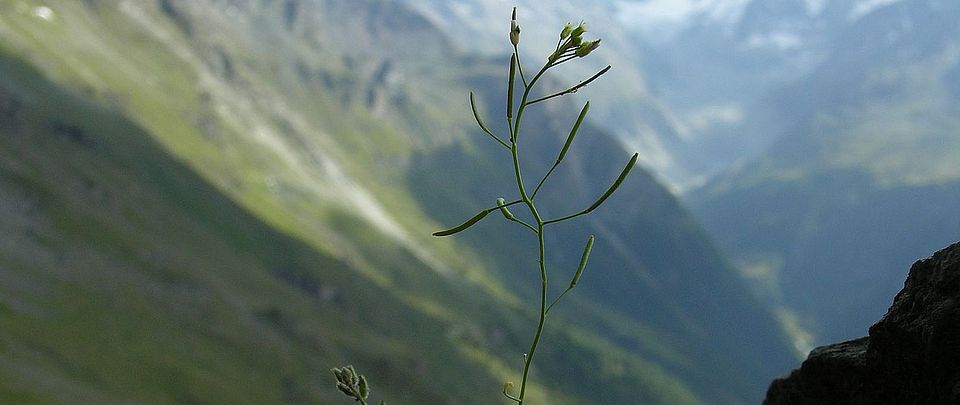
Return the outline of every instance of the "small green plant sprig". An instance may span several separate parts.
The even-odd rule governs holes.
[[[546,219],[542,217],[535,203],[538,192],[564,159],[590,107],[589,101],[585,104],[567,137],[553,165],[542,177],[531,193],[527,187],[522,176],[519,146],[521,123],[525,109],[531,105],[576,92],[609,71],[610,66],[606,66],[594,75],[567,89],[531,100],[531,95],[536,84],[547,71],[569,61],[586,56],[599,47],[600,39],[590,41],[582,39],[587,27],[582,23],[576,26],[567,23],[561,30],[556,48],[548,57],[546,62],[534,76],[528,81],[521,64],[519,49],[520,31],[514,7],[509,36],[513,49],[509,67],[506,112],[509,135],[507,141],[497,135],[486,126],[478,111],[473,93],[469,93],[471,107],[478,126],[495,141],[511,153],[515,178],[519,197],[509,202],[502,198],[497,198],[494,206],[486,208],[458,226],[433,233],[437,237],[449,236],[462,231],[477,223],[493,211],[499,210],[506,220],[514,222],[535,233],[538,239],[538,259],[541,282],[538,325],[530,347],[524,357],[523,373],[518,395],[511,394],[512,382],[505,383],[502,390],[503,395],[518,404],[523,405],[529,378],[529,372],[543,332],[546,318],[550,310],[568,292],[576,286],[584,271],[595,240],[593,234],[588,237],[577,269],[567,288],[548,305],[548,276],[544,238],[546,226],[565,221],[590,213],[597,208],[618,189],[636,163],[638,154],[633,155],[611,186],[589,206],[580,211],[556,218]],[[508,208],[519,204],[525,205],[534,221],[528,222],[516,217]],[[513,105],[517,73],[522,84],[522,94],[518,105]]]
[[[351,364],[340,368],[334,368],[331,370],[334,374],[336,378],[336,386],[342,393],[363,405],[369,405],[366,401],[369,395],[369,386],[365,377],[357,372]],[[384,401],[380,401],[379,405],[385,405]]]

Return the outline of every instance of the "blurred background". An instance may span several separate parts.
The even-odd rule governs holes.
[[[519,381],[524,352],[536,326],[538,290],[535,238],[494,215],[453,239],[430,236],[515,193],[510,157],[475,126],[466,95],[473,90],[486,123],[503,135],[510,8],[519,6],[522,62],[529,72],[545,62],[564,23],[584,21],[603,45],[588,57],[550,72],[540,92],[560,91],[610,63],[612,71],[580,92],[529,108],[523,135],[524,171],[537,178],[553,161],[583,102],[591,101],[591,112],[566,160],[537,200],[550,218],[583,208],[603,192],[635,150],[641,163],[615,195],[594,214],[557,226],[547,239],[553,295],[568,285],[587,234],[598,236],[591,261],[578,287],[552,313],[533,373],[532,404],[731,404],[760,402],[771,379],[794,368],[817,345],[861,336],[885,312],[914,261],[960,238],[960,2],[936,0],[515,0],[0,0],[0,403],[342,403],[329,369],[352,363],[371,380],[374,399],[400,404],[496,404],[503,381]]]

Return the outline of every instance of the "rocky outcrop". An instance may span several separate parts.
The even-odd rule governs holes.
[[[913,264],[904,286],[886,315],[869,329],[869,336],[846,342],[821,347],[812,351],[802,366],[786,377],[775,380],[769,388],[764,404],[960,404],[960,242]]]

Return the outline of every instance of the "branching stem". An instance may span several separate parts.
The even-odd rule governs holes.
[[[539,181],[531,194],[527,190],[523,177],[519,150],[521,122],[526,108],[530,105],[575,92],[591,83],[609,70],[609,65],[592,76],[565,90],[531,100],[531,94],[536,84],[549,69],[576,58],[585,56],[599,45],[599,40],[583,42],[581,36],[585,30],[582,23],[575,28],[568,24],[561,33],[557,47],[537,73],[528,80],[523,68],[518,47],[519,29],[516,24],[516,8],[512,20],[511,41],[513,45],[508,82],[506,118],[509,134],[508,142],[498,136],[486,126],[480,116],[472,92],[470,100],[474,116],[481,129],[501,145],[510,150],[519,199],[507,203],[499,197],[496,206],[486,208],[456,227],[434,233],[435,236],[448,236],[464,230],[483,219],[492,211],[499,210],[507,220],[518,223],[537,235],[540,279],[540,301],[537,327],[528,351],[524,355],[523,373],[518,395],[514,396],[509,391],[513,383],[505,383],[502,392],[505,397],[519,405],[524,404],[533,361],[543,334],[547,314],[577,283],[583,272],[594,241],[593,234],[588,238],[578,269],[568,287],[548,305],[548,277],[544,229],[546,225],[571,219],[591,212],[606,200],[620,185],[638,158],[636,154],[607,191],[586,209],[560,218],[544,220],[534,202],[540,190],[561,163],[589,109],[589,101],[583,108],[555,162]],[[528,210],[533,220],[528,222],[517,218],[506,207],[522,203]],[[523,86],[523,92],[518,104],[514,104],[515,77],[518,72]]]

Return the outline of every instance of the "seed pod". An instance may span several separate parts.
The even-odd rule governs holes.
[[[473,92],[471,90],[470,95],[470,102],[473,114],[479,126],[487,133],[491,133],[489,129],[486,126],[481,118],[477,108]]]
[[[570,284],[569,288],[573,288],[578,282],[581,277],[586,265],[594,243],[595,238],[594,235],[590,235],[587,241],[577,270]]]
[[[507,102],[507,117],[508,119],[512,118],[513,110],[514,89],[515,85],[515,76],[517,61],[517,56],[515,52],[511,57],[510,63],[510,67],[508,83]]]
[[[453,228],[446,230],[435,232],[431,235],[438,237],[448,236],[462,231],[468,228],[485,217],[493,209],[485,209],[463,223]]]
[[[566,140],[557,159],[558,163],[563,159],[576,135],[578,130],[582,123],[589,109],[590,104],[591,103],[587,102],[580,113],[576,122]]]
[[[616,180],[604,194],[589,207],[586,211],[591,211],[596,208],[606,200],[621,184],[635,165],[638,159],[639,154],[635,153],[620,174]]]

